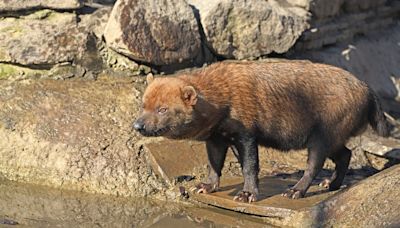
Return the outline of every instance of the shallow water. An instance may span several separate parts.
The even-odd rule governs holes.
[[[0,226],[11,227],[135,227],[170,228],[182,227],[186,228],[211,227],[269,227],[261,219],[220,209],[203,206],[186,206],[176,203],[155,201],[141,198],[122,198],[100,195],[88,194],[70,191],[64,191],[33,185],[17,183],[1,179],[0,182]],[[19,223],[15,225],[3,225],[15,223]]]

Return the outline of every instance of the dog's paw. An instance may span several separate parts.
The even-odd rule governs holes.
[[[198,194],[202,193],[206,194],[211,193],[216,191],[216,188],[211,184],[203,183],[201,183],[197,185],[191,189],[191,191]]]
[[[283,194],[282,192],[282,196],[292,199],[296,199],[303,198],[304,196],[304,195],[301,191],[293,189],[287,189]]]
[[[257,201],[257,196],[255,194],[245,191],[240,191],[233,199],[234,201],[238,201],[242,202],[251,203]]]

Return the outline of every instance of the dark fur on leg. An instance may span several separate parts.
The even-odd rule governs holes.
[[[259,159],[258,154],[258,149],[256,139],[255,137],[249,134],[238,135],[235,143],[235,147],[237,150],[239,161],[241,165],[244,178],[244,185],[243,190],[238,193],[233,199],[237,201],[247,202],[251,203],[256,201],[259,193],[258,188]]]
[[[282,195],[289,198],[295,199],[304,197],[306,192],[311,184],[313,180],[320,171],[321,170],[326,159],[326,151],[329,148],[321,136],[317,132],[311,139],[309,144],[308,151],[308,155],[307,168],[303,176],[296,185],[284,192]]]
[[[219,180],[224,163],[227,150],[229,146],[224,139],[218,136],[214,136],[207,140],[206,144],[208,159],[208,177],[206,183],[201,183],[196,186],[197,190],[197,193],[211,193],[217,191],[219,187]]]
[[[330,178],[325,180],[319,185],[332,191],[339,189],[340,189],[341,186],[345,176],[347,172],[350,161],[351,155],[351,150],[350,150],[343,146],[343,147],[333,153],[329,157],[335,164],[335,170]]]

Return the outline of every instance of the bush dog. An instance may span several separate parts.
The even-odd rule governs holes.
[[[218,190],[220,177],[228,147],[236,151],[238,159],[241,165],[244,178],[244,188],[235,196],[234,200],[252,202],[257,200],[259,163],[258,152],[258,144],[284,151],[308,148],[307,168],[298,183],[282,194],[290,198],[300,198],[304,196],[314,178],[322,168],[326,158],[330,158],[336,166],[333,174],[327,183],[330,190],[339,189],[349,166],[351,151],[344,146],[350,137],[360,134],[369,123],[379,135],[386,137],[389,133],[388,124],[375,94],[367,85],[348,72],[336,67],[304,61],[261,61],[231,62],[227,61],[214,64],[196,71],[168,77],[156,78],[148,77],[148,84],[143,97],[143,111],[132,126],[144,136],[162,136],[174,139],[192,139],[205,141],[208,155],[209,175],[207,181],[196,186],[199,193],[210,193]]]

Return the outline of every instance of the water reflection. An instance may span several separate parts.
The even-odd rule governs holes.
[[[130,199],[98,195],[87,194],[68,191],[64,191],[38,186],[16,183],[1,179],[0,182],[0,223],[14,222],[19,224],[14,227],[150,227],[154,228],[183,227],[187,228],[196,227],[265,227],[268,226],[259,219],[219,209],[184,206],[180,204],[168,202],[161,202],[145,199]],[[7,225],[12,228],[15,225]]]

